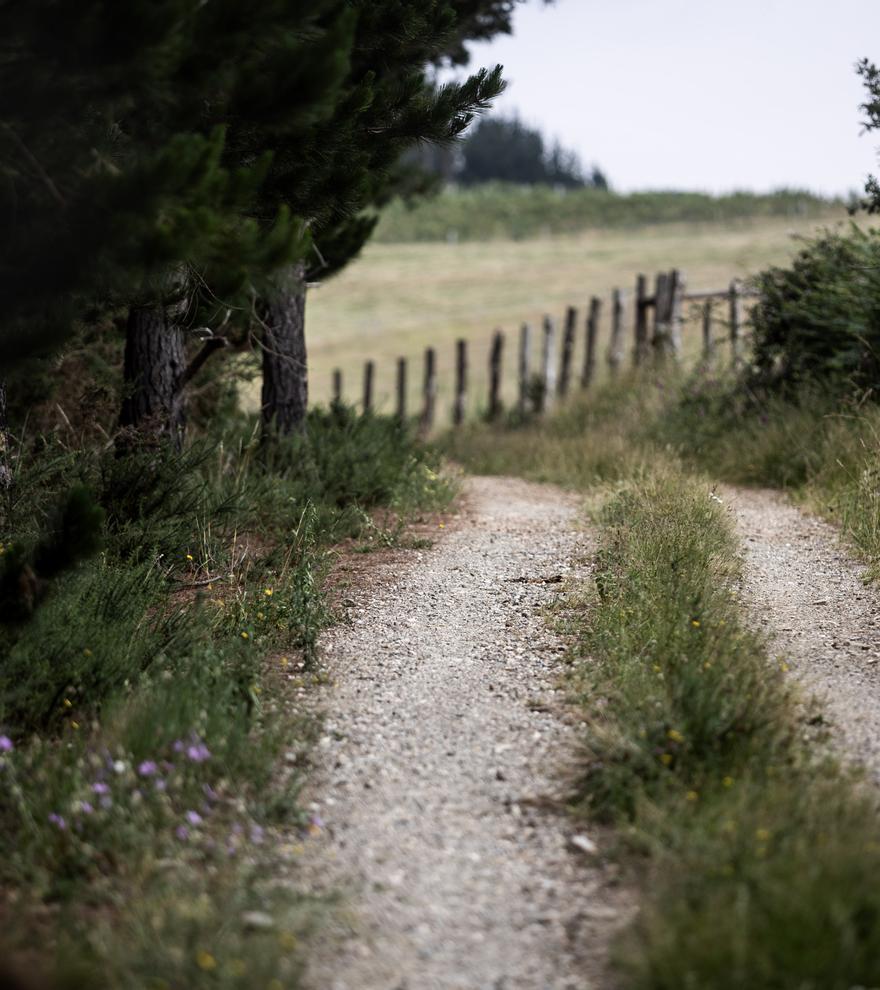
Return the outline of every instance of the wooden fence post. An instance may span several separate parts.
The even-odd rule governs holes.
[[[407,359],[402,357],[397,360],[397,370],[396,389],[397,397],[396,414],[398,419],[402,422],[406,422],[407,410]]]
[[[420,431],[423,436],[427,435],[433,428],[435,415],[437,388],[436,355],[434,348],[425,349],[424,366],[423,406],[420,424]]]
[[[467,380],[467,340],[459,339],[456,345],[456,367],[455,390],[453,410],[453,424],[458,427],[463,423],[465,415]]]
[[[729,305],[729,334],[732,362],[735,367],[741,363],[741,339],[740,335],[741,325],[741,310],[740,285],[738,279],[733,279],[730,284],[728,297]]]
[[[672,269],[669,274],[668,316],[669,320],[669,341],[671,354],[676,360],[680,359],[682,347],[682,339],[684,319],[683,313],[685,284],[681,272],[677,269]]]
[[[622,294],[619,289],[614,289],[612,295],[612,325],[608,356],[609,368],[612,376],[616,376],[623,358],[623,308]]]
[[[370,360],[365,363],[364,370],[363,409],[364,413],[372,412],[373,406],[374,379],[375,373],[375,366],[373,361]]]
[[[339,369],[334,369],[332,378],[333,382],[332,392],[334,404],[340,404],[342,401],[343,386],[342,379],[342,371]]]
[[[525,322],[521,328],[519,342],[518,369],[518,407],[521,415],[525,415],[528,411],[531,388],[531,325]]]
[[[563,337],[560,371],[558,386],[558,394],[562,399],[568,394],[570,386],[572,361],[574,349],[578,313],[574,307],[568,307],[567,311]]]
[[[552,317],[545,316],[543,324],[542,357],[542,384],[541,411],[546,411],[552,404],[556,389],[555,324]]]
[[[703,354],[703,360],[707,365],[712,361],[714,349],[713,332],[713,300],[710,298],[705,300],[703,305],[702,320]]]
[[[648,316],[649,306],[647,290],[647,280],[644,274],[637,275],[635,300],[634,350],[633,355],[634,365],[639,366],[646,359],[649,351],[648,324]]]
[[[492,421],[496,420],[500,415],[502,410],[501,390],[502,372],[502,363],[504,340],[504,333],[499,328],[493,335],[489,361],[489,383],[490,387],[489,396],[488,418]]]
[[[592,297],[590,304],[586,328],[586,342],[584,362],[581,382],[582,388],[588,388],[591,384],[595,374],[598,331],[602,302],[598,297]]]
[[[654,301],[654,321],[652,343],[656,358],[661,360],[665,357],[668,344],[669,277],[667,272],[661,272],[656,275]]]

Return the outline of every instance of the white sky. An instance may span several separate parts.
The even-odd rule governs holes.
[[[861,135],[862,88],[853,65],[863,55],[880,62],[880,0],[558,0],[552,7],[530,0],[516,14],[515,35],[472,47],[472,67],[502,62],[511,87],[496,106],[506,111],[518,110],[523,118],[579,152],[586,163],[597,161],[617,189],[671,188],[722,191],[736,188],[762,190],[791,185],[834,194],[862,188],[866,174],[876,169],[880,134]]]

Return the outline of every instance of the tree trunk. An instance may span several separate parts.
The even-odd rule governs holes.
[[[121,425],[137,433],[155,438],[168,438],[178,450],[182,444],[185,427],[185,410],[183,388],[186,365],[183,331],[167,308],[160,306],[131,307],[128,318],[124,364],[124,380],[126,388],[120,419]]]
[[[263,322],[262,341],[262,416],[264,435],[273,432],[283,436],[304,431],[308,402],[307,357],[305,335],[305,311],[306,293],[304,266],[300,263],[275,276],[273,290],[262,302],[261,313]]]

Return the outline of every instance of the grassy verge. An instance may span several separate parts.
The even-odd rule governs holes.
[[[305,714],[302,695],[322,676],[316,656],[316,636],[330,618],[321,584],[333,543],[347,536],[373,542],[387,536],[370,513],[381,506],[396,517],[421,508],[441,507],[451,492],[434,471],[435,459],[392,420],[355,416],[340,408],[311,416],[308,437],[279,447],[268,464],[247,424],[228,428],[179,456],[156,449],[125,457],[88,450],[69,451],[51,438],[19,451],[15,486],[0,538],[4,608],[0,637],[4,675],[0,690],[0,959],[63,987],[295,987],[302,967],[301,940],[320,913],[289,884],[309,829],[317,828],[296,798],[315,725]],[[70,542],[70,505],[90,500],[79,516],[98,522],[100,550],[79,562],[56,560]]]
[[[880,983],[880,843],[877,838],[877,801],[806,740],[783,669],[773,663],[731,593],[739,562],[729,519],[705,483],[673,471],[653,475],[624,489],[603,511],[604,537],[598,561],[595,595],[579,619],[579,652],[591,661],[577,665],[584,705],[590,717],[589,755],[582,783],[582,809],[624,826],[649,864],[640,918],[617,947],[617,961],[628,986],[641,988],[854,987]]]
[[[615,958],[625,986],[633,988],[845,988],[880,985],[880,851],[877,798],[831,760],[805,720],[785,673],[747,622],[735,593],[739,572],[738,549],[729,518],[707,477],[784,487],[840,522],[849,538],[877,568],[877,413],[806,393],[790,403],[738,397],[724,378],[702,374],[694,378],[633,380],[574,403],[547,420],[512,429],[474,426],[446,439],[448,453],[477,471],[520,473],[595,493],[602,535],[594,582],[569,616],[576,642],[572,681],[589,726],[577,811],[616,824],[624,840],[620,850],[642,892],[641,914],[616,945]]]

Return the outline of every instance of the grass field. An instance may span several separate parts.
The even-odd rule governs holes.
[[[667,224],[624,230],[599,230],[532,240],[480,243],[370,244],[361,259],[336,278],[310,292],[308,307],[311,395],[316,404],[329,401],[333,368],[343,371],[345,398],[352,403],[361,399],[363,364],[369,358],[377,364],[376,398],[379,408],[391,408],[397,357],[408,357],[410,410],[418,406],[424,347],[433,346],[438,350],[440,398],[437,417],[449,417],[455,341],[459,336],[471,341],[471,412],[485,405],[486,361],[491,332],[498,326],[507,332],[505,399],[513,402],[515,393],[513,350],[519,326],[525,320],[537,325],[545,313],[553,314],[560,323],[567,304],[580,307],[582,315],[591,294],[607,300],[614,286],[624,289],[629,302],[636,275],[678,266],[693,290],[722,288],[730,279],[788,259],[796,250],[795,236],[811,234],[820,224],[814,219],[762,219],[699,224]],[[601,326],[600,353],[607,346],[607,302]],[[581,325],[574,367],[580,368],[583,331]],[[829,215],[826,225],[844,220],[843,212]],[[699,332],[694,323],[685,329],[694,340]],[[628,309],[625,319],[629,328],[633,317]],[[255,402],[259,393],[253,389],[248,397]]]

